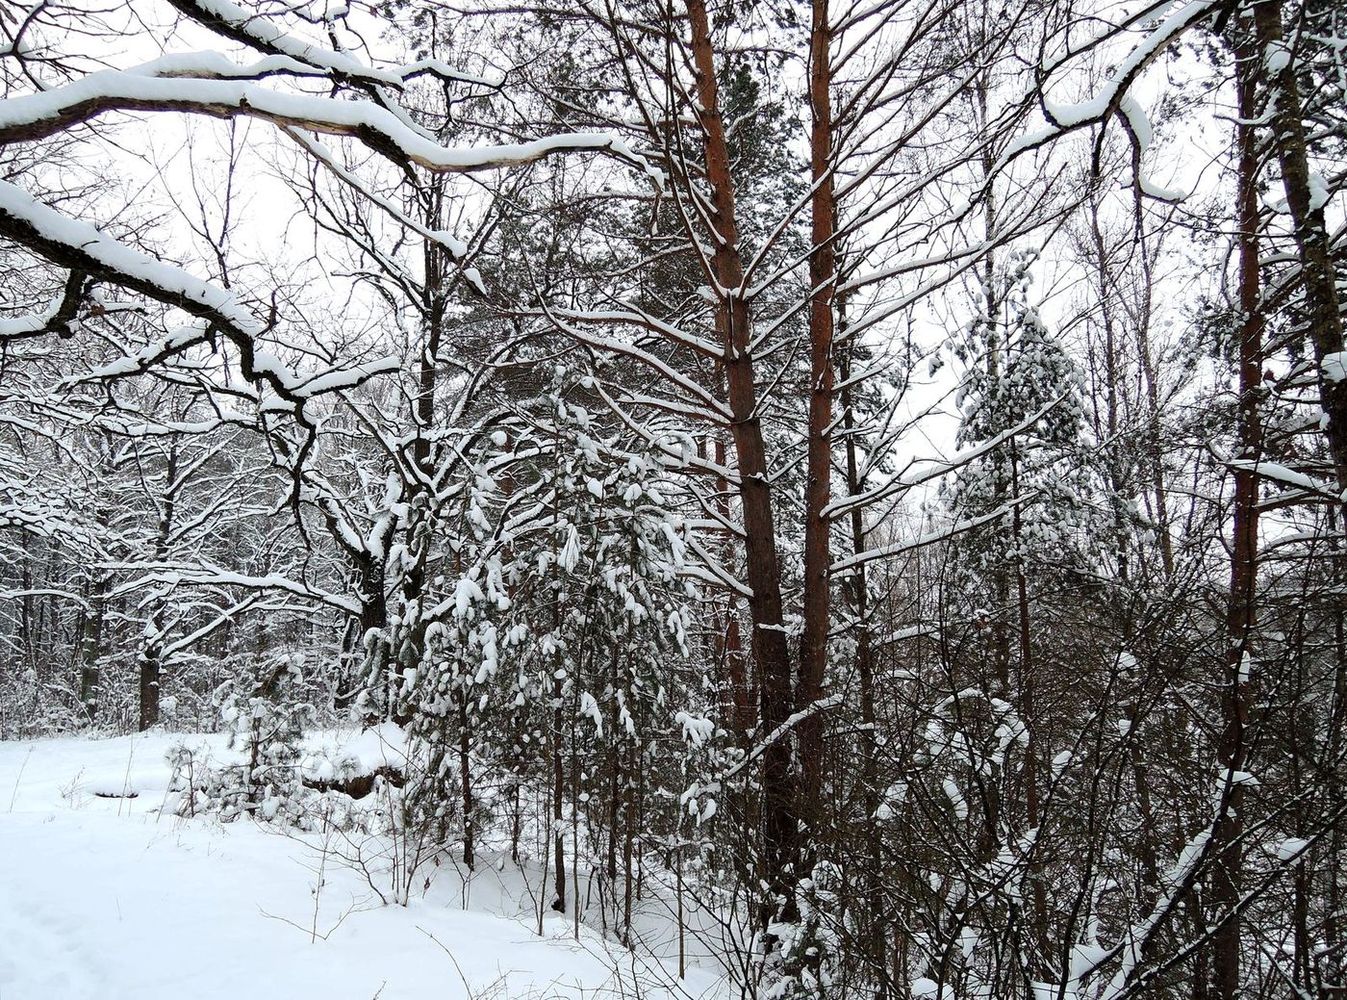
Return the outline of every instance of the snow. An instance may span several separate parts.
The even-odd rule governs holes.
[[[0,340],[18,339],[41,331],[56,317],[65,297],[59,294],[41,312],[28,315],[12,317],[0,317]]]
[[[467,83],[489,88],[500,87],[504,78],[491,78],[464,72],[438,59],[425,59],[399,66],[380,68],[364,64],[346,53],[326,48],[286,32],[270,19],[257,17],[255,13],[226,0],[181,0],[180,6],[193,6],[209,19],[218,18],[252,40],[253,45],[262,50],[283,53],[299,65],[307,65],[324,72],[331,72],[397,88],[415,77],[430,74],[445,80]],[[342,0],[328,0],[322,15],[322,20],[329,21],[348,17],[350,5]]]
[[[1077,943],[1072,948],[1068,974],[1070,979],[1079,980],[1103,963],[1108,958],[1109,950],[1096,944]]]
[[[1314,492],[1326,493],[1330,491],[1327,485],[1311,477],[1295,471],[1281,464],[1267,461],[1255,461],[1243,459],[1228,460],[1226,464],[1235,469],[1251,471],[1258,475],[1271,479],[1285,485],[1292,486]]]
[[[692,743],[695,747],[700,747],[713,737],[715,729],[714,723],[709,719],[694,716],[682,711],[675,713],[675,722],[682,727],[684,741]]]
[[[1112,70],[1104,84],[1095,95],[1079,103],[1065,103],[1046,98],[1042,102],[1042,110],[1049,128],[1027,132],[1010,143],[1002,154],[998,167],[1024,152],[1037,147],[1071,130],[1102,122],[1112,113],[1120,115],[1131,133],[1138,153],[1144,153],[1150,142],[1152,130],[1148,118],[1129,92],[1139,75],[1177,38],[1191,26],[1207,16],[1217,5],[1217,0],[1188,0],[1175,5],[1157,4],[1155,10],[1172,7]],[[1138,177],[1137,181],[1146,193],[1167,200],[1180,200],[1184,193],[1167,190]],[[1041,69],[1051,73],[1076,55],[1091,48],[1088,44],[1054,61],[1045,59]]]
[[[405,768],[407,760],[407,738],[405,732],[393,723],[386,723],[362,731],[354,737],[341,741],[340,746],[331,741],[320,740],[317,748],[302,759],[301,766],[305,777],[321,781],[330,781],[340,773],[352,776],[367,776],[389,768],[400,770]]]
[[[1218,785],[1222,789],[1228,785],[1240,785],[1252,787],[1257,787],[1259,783],[1257,778],[1249,772],[1240,770],[1222,769],[1218,776]]]
[[[1102,1000],[1115,1000],[1125,995],[1134,974],[1141,963],[1144,949],[1150,938],[1162,924],[1164,918],[1181,894],[1196,868],[1203,861],[1212,837],[1211,827],[1200,830],[1191,837],[1179,854],[1166,880],[1170,888],[1157,901],[1149,915],[1135,924],[1120,937],[1121,965],[1100,994]],[[1097,970],[1083,960],[1079,962],[1073,961],[1073,972],[1078,972],[1080,978]]]
[[[0,212],[30,227],[44,239],[51,242],[77,248],[89,258],[121,274],[149,282],[187,298],[223,317],[245,333],[259,332],[261,327],[257,320],[231,293],[195,278],[180,268],[155,260],[112,239],[87,223],[69,218],[31,198],[16,186],[6,181],[0,181]],[[7,123],[14,105],[29,98],[11,98],[0,109],[0,124]],[[37,99],[47,99],[46,93],[31,96]]]
[[[206,744],[216,756],[228,756],[223,737],[150,734],[112,739],[67,738],[0,743],[0,855],[12,861],[0,867],[0,997],[9,1000],[234,1000],[241,995],[296,1000],[442,1000],[488,995],[569,997],[635,989],[632,969],[638,969],[648,996],[668,996],[666,964],[631,957],[584,926],[576,943],[570,921],[549,914],[541,934],[516,870],[482,865],[469,883],[441,870],[429,893],[414,895],[408,907],[381,906],[361,874],[324,856],[321,836],[286,835],[243,821],[230,824],[157,815],[171,777],[163,754],[176,743]],[[345,752],[368,762],[400,760],[400,732],[379,729],[348,743]],[[704,970],[693,968],[684,987],[699,996],[718,981]],[[135,798],[98,799],[98,790],[139,790]]]
[[[968,806],[958,786],[952,777],[946,777],[942,783],[943,790],[950,802],[956,816],[961,821],[966,820],[968,816]]]
[[[1298,859],[1311,845],[1310,841],[1296,837],[1291,837],[1283,840],[1271,847],[1270,852],[1276,857],[1279,862],[1286,863]]]
[[[1323,177],[1316,172],[1311,171],[1308,176],[1308,183],[1310,195],[1309,210],[1313,212],[1322,209],[1327,203],[1330,197],[1330,190]]]
[[[134,71],[104,70],[53,89],[6,99],[0,109],[0,134],[35,129],[61,130],[69,116],[84,108],[175,110],[247,115],[328,134],[376,134],[396,147],[404,156],[434,171],[462,172],[522,165],[555,153],[569,151],[608,151],[633,163],[645,164],[617,135],[602,132],[562,134],[538,140],[490,146],[456,148],[443,146],[411,127],[392,111],[368,101],[344,100],[279,91],[228,77],[211,57],[195,68],[198,75],[153,76]]]

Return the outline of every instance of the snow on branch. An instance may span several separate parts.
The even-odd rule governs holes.
[[[647,163],[614,134],[599,132],[567,133],[522,143],[453,148],[440,144],[385,107],[368,100],[351,100],[275,91],[251,81],[225,78],[230,61],[208,52],[199,56],[200,63],[190,69],[187,56],[173,60],[174,76],[154,75],[156,64],[147,64],[150,71],[108,70],[93,73],[68,85],[0,101],[0,144],[35,141],[52,137],[108,112],[174,112],[223,118],[250,117],[287,127],[355,138],[399,164],[414,163],[434,172],[463,173],[524,165],[553,154],[581,151],[607,151],[623,161],[645,168]]]
[[[237,573],[203,560],[199,565],[188,568],[156,569],[137,579],[130,580],[113,590],[112,596],[136,591],[149,581],[157,581],[173,586],[184,584],[199,586],[234,587],[246,590],[286,593],[352,614],[359,614],[360,603],[353,598],[320,590],[304,582],[298,582],[280,574],[256,575]],[[134,564],[126,567],[110,564],[110,568],[135,568]]]
[[[770,748],[801,723],[814,716],[840,707],[844,701],[840,694],[834,694],[813,702],[798,711],[794,712],[761,741],[752,748],[747,755],[722,774],[718,780],[722,783],[731,779],[760,757]]]
[[[0,318],[0,342],[15,340],[55,333],[60,336],[68,336],[72,333],[70,325],[75,318],[82,300],[86,276],[73,270],[69,275],[61,295],[53,299],[45,309],[40,312],[23,316]]]
[[[1093,46],[1070,52],[1053,61],[1044,60],[1037,94],[1038,102],[1049,128],[1023,135],[1008,145],[996,165],[998,170],[1023,153],[1040,147],[1076,130],[1104,124],[1115,115],[1121,120],[1132,141],[1136,181],[1144,194],[1167,200],[1176,200],[1180,195],[1151,186],[1139,172],[1140,158],[1151,142],[1151,126],[1141,106],[1130,94],[1130,88],[1145,69],[1175,40],[1190,28],[1211,15],[1224,4],[1226,0],[1184,0],[1159,20],[1116,66],[1105,83],[1093,97],[1080,103],[1064,104],[1050,100],[1046,95],[1045,79],[1051,72]],[[1158,4],[1148,8],[1132,19],[1131,24],[1167,6]],[[1095,158],[1097,170],[1101,147],[1096,141]]]
[[[397,369],[395,358],[309,376],[295,376],[275,357],[258,347],[255,338],[267,329],[231,292],[195,277],[179,267],[155,259],[120,242],[87,223],[69,218],[29,196],[15,185],[0,180],[0,234],[47,259],[77,273],[118,284],[188,313],[196,322],[177,328],[133,354],[104,366],[86,378],[116,378],[139,373],[194,346],[211,343],[218,332],[238,349],[242,372],[250,381],[267,383],[280,398],[298,410],[308,399],[323,393],[354,387],[378,374]]]
[[[33,199],[15,185],[0,180],[0,234],[53,262],[141,293],[164,304],[176,307],[197,319],[199,323],[177,329],[131,357],[112,364],[101,374],[111,378],[143,370],[158,361],[210,340],[211,332],[217,329],[237,345],[242,356],[244,373],[251,378],[266,378],[281,395],[293,397],[288,379],[281,372],[261,370],[255,363],[253,337],[263,331],[263,325],[231,293],[125,245],[86,223],[72,219]]]
[[[1279,484],[1336,501],[1340,499],[1338,492],[1327,483],[1291,469],[1281,464],[1268,461],[1255,461],[1247,459],[1224,459],[1222,463],[1234,470],[1246,471]]]
[[[261,332],[262,324],[229,292],[196,278],[180,268],[152,258],[117,241],[90,224],[70,218],[32,198],[14,184],[0,180],[0,234],[48,259],[98,278],[109,280],[178,307],[192,315],[250,335]],[[0,115],[4,114],[4,105],[0,103]]]
[[[289,34],[276,25],[273,20],[259,16],[228,0],[168,0],[178,11],[217,34],[262,52],[284,57],[296,64],[324,74],[373,85],[401,88],[407,80],[424,75],[433,75],[441,79],[490,87],[499,86],[498,82],[456,70],[440,60],[426,59],[404,66],[385,69],[370,67],[346,53],[335,51]]]
[[[911,539],[859,552],[842,558],[832,563],[828,572],[835,574],[878,559],[887,558],[922,547],[949,539],[1005,517],[1017,507],[1031,498],[1027,494],[1005,504],[986,514],[954,523]]]
[[[995,450],[1013,438],[1029,429],[1061,403],[1064,397],[1060,396],[1052,400],[1018,424],[972,447],[959,452],[948,460],[927,462],[915,473],[899,474],[869,491],[841,498],[825,508],[822,515],[834,519],[843,516],[855,508],[873,505],[895,494],[909,490],[954,471]]]

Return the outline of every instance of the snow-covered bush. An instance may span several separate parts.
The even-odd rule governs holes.
[[[255,661],[251,669],[219,686],[215,698],[229,736],[229,748],[242,754],[242,760],[215,765],[198,751],[180,745],[169,752],[169,762],[174,771],[171,789],[179,794],[175,809],[181,816],[213,811],[226,823],[248,814],[260,820],[301,824],[309,805],[300,774],[301,741],[306,724],[312,720],[313,708],[306,695],[301,658],[282,655]]]

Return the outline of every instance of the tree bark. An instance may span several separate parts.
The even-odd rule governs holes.
[[[96,575],[88,590],[89,609],[84,617],[82,631],[80,677],[80,701],[89,724],[95,722],[98,712],[100,681],[99,662],[102,655],[102,644],[105,596],[107,588],[107,577],[95,570]]]
[[[856,621],[856,659],[861,715],[860,745],[865,857],[864,887],[867,921],[862,925],[863,947],[879,983],[876,992],[877,1000],[885,1000],[888,994],[885,894],[882,875],[882,842],[877,814],[882,801],[879,789],[879,765],[875,735],[876,717],[874,682],[874,660],[866,569],[863,563],[855,568],[849,582],[853,611]],[[852,346],[846,339],[845,301],[838,298],[838,327],[842,348],[839,359],[841,382],[842,425],[845,437],[845,456],[848,496],[859,497],[864,487],[859,467],[854,406],[854,387],[850,386]],[[858,504],[848,512],[852,552],[859,553],[865,550],[865,534],[862,509]]]
[[[1325,431],[1340,490],[1347,491],[1347,379],[1332,378],[1324,369],[1325,358],[1344,351],[1344,335],[1331,242],[1325,220],[1323,198],[1316,198],[1311,182],[1306,133],[1295,61],[1283,37],[1281,0],[1263,0],[1252,5],[1257,50],[1244,52],[1245,62],[1265,66],[1274,53],[1285,52],[1284,64],[1266,80],[1268,113],[1288,209],[1292,218],[1304,293],[1305,316],[1317,366],[1321,405],[1327,420]],[[1250,100],[1249,115],[1255,114]]]
[[[1239,995],[1241,946],[1239,918],[1235,911],[1241,892],[1244,784],[1232,778],[1245,767],[1246,749],[1245,733],[1250,703],[1248,667],[1255,622],[1255,593],[1257,569],[1258,495],[1257,473],[1249,467],[1234,470],[1235,488],[1229,595],[1226,618],[1227,644],[1221,700],[1222,726],[1218,746],[1219,765],[1227,774],[1228,791],[1216,826],[1211,896],[1214,918],[1220,922],[1213,939],[1212,994],[1222,1000],[1234,1000]],[[1242,123],[1255,121],[1256,78],[1262,61],[1258,49],[1245,43],[1236,46],[1238,111],[1239,285],[1242,320],[1239,336],[1239,440],[1242,459],[1256,461],[1262,449],[1259,398],[1261,382],[1263,324],[1260,289],[1257,185],[1258,155],[1253,126]]]
[[[719,293],[715,322],[725,353],[726,380],[746,544],[746,575],[751,594],[748,603],[755,630],[750,643],[760,679],[760,733],[773,733],[786,721],[792,708],[791,661],[784,628],[782,590],[764,438],[758,412],[757,383],[750,349],[751,313],[744,287],[744,266],[738,247],[736,200],[729,152],[719,101],[714,45],[704,0],[689,0],[687,6],[696,79],[697,115],[704,139],[706,175],[711,194],[715,248],[711,263]],[[769,900],[758,915],[764,927],[777,910],[770,897],[784,898],[782,917],[793,920],[798,822],[794,814],[790,744],[780,738],[763,752],[764,858]]]
[[[151,614],[148,630],[149,640],[139,659],[139,708],[138,729],[145,732],[160,721],[160,690],[162,667],[162,637],[158,634],[163,617],[163,607],[156,607]],[[178,481],[178,441],[175,437],[170,441],[165,475],[165,490],[154,550],[156,563],[162,563],[166,557],[174,519]]]
[[[811,207],[812,250],[809,262],[811,290],[809,326],[811,368],[809,393],[803,564],[803,624],[796,708],[801,711],[822,697],[827,661],[827,641],[830,623],[829,565],[831,560],[830,523],[826,510],[831,498],[832,444],[831,440],[832,404],[835,383],[833,361],[834,322],[833,299],[836,278],[834,190],[831,157],[832,121],[830,94],[830,36],[828,0],[813,0],[810,43],[811,173],[813,188]],[[823,716],[815,711],[799,725],[798,745],[801,780],[798,818],[815,837],[822,817]]]

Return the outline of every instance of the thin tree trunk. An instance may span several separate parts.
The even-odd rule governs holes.
[[[1173,543],[1169,527],[1168,492],[1165,478],[1163,429],[1158,371],[1152,353],[1149,334],[1151,322],[1154,287],[1151,256],[1143,244],[1140,255],[1143,274],[1142,293],[1146,301],[1136,324],[1137,347],[1147,406],[1148,455],[1153,496],[1157,536],[1165,579],[1171,581],[1175,572],[1175,560]]]
[[[624,776],[624,783],[621,793],[623,800],[623,824],[624,828],[623,853],[624,892],[622,922],[622,940],[625,947],[632,948],[631,929],[633,910],[633,888],[634,881],[632,875],[633,853],[636,834],[635,820],[636,812],[634,801],[635,785],[629,776],[635,764],[634,760]],[[639,752],[635,743],[628,741],[628,753],[634,755]]]
[[[554,897],[551,908],[558,913],[565,913],[567,890],[563,821],[564,815],[565,774],[562,738],[564,718],[561,706],[562,694],[560,681],[554,681],[554,689],[552,775],[552,807],[554,854]]]
[[[21,575],[21,587],[24,593],[21,599],[21,612],[18,632],[19,646],[24,652],[28,668],[38,677],[42,676],[41,666],[37,661],[33,637],[34,623],[34,599],[31,592],[34,586],[31,559],[31,536],[26,532],[21,535],[23,551]]]
[[[1338,512],[1329,507],[1328,522],[1330,558],[1334,561],[1332,578],[1337,585],[1334,598],[1340,612],[1334,617],[1332,648],[1335,660],[1333,695],[1327,722],[1329,737],[1326,760],[1342,760],[1343,743],[1347,740],[1347,614],[1342,613],[1342,594],[1347,592],[1347,568],[1344,564],[1338,529]],[[1342,893],[1342,860],[1344,853],[1344,820],[1340,818],[1334,825],[1328,842],[1327,859],[1322,868],[1327,882],[1324,927],[1325,977],[1340,983],[1347,980],[1347,929],[1344,925],[1347,914],[1347,894]]]
[[[1012,529],[1016,552],[1016,584],[1018,619],[1019,694],[1019,711],[1027,736],[1024,759],[1026,823],[1029,829],[1037,831],[1034,847],[1035,858],[1042,851],[1041,806],[1039,786],[1038,735],[1041,728],[1035,701],[1035,673],[1032,645],[1031,611],[1027,585],[1027,570],[1023,554],[1022,522],[1021,505],[1016,504],[1012,513]],[[1036,859],[1031,867],[1033,944],[1037,948],[1046,949],[1048,939],[1046,891],[1042,875],[1042,863]],[[1013,495],[1019,495],[1018,468],[1018,444],[1013,437],[1010,443],[1011,487]]]
[[[863,563],[856,567],[849,582],[856,625],[856,660],[861,711],[860,756],[865,850],[864,869],[866,918],[862,926],[864,947],[879,983],[876,996],[883,1000],[888,994],[886,925],[882,867],[882,841],[877,814],[880,808],[879,769],[875,733],[874,653],[871,630],[866,569]],[[841,383],[842,426],[844,431],[847,490],[850,497],[858,497],[863,490],[859,465],[856,417],[854,411],[854,388],[850,383],[854,345],[846,341],[846,320],[845,301],[838,298],[839,339],[844,345],[839,358]],[[848,513],[852,553],[860,553],[866,548],[862,508],[855,504]]]
[[[80,701],[88,721],[92,723],[97,720],[100,686],[99,662],[102,655],[102,647],[105,595],[107,588],[107,576],[97,573],[88,591],[89,608],[84,618],[82,634],[80,677]]]
[[[466,700],[461,698],[459,709],[459,755],[461,800],[463,812],[463,861],[469,872],[475,869],[475,806],[470,761],[471,733],[471,717]]]
[[[139,659],[139,708],[138,729],[145,732],[160,721],[160,705],[162,662],[162,637],[160,633],[164,615],[163,608],[157,606],[151,614],[147,631],[149,640]],[[170,440],[165,477],[165,491],[154,551],[156,563],[162,563],[166,558],[174,520],[178,482],[178,441],[174,438]]]
[[[1257,571],[1258,494],[1257,475],[1250,467],[1234,470],[1235,490],[1227,625],[1227,645],[1221,701],[1222,727],[1217,750],[1220,764],[1230,788],[1215,830],[1215,862],[1210,897],[1218,927],[1213,940],[1212,993],[1221,1000],[1234,1000],[1239,995],[1241,948],[1240,924],[1235,909],[1241,893],[1244,784],[1234,778],[1245,768],[1247,726],[1250,700],[1248,669],[1255,622],[1255,591]],[[1245,44],[1236,47],[1239,122],[1237,126],[1239,202],[1239,294],[1243,317],[1239,337],[1239,435],[1241,459],[1257,461],[1262,447],[1259,411],[1263,326],[1258,253],[1257,151],[1253,125],[1241,124],[1255,120],[1255,86],[1260,58],[1257,49]]]

